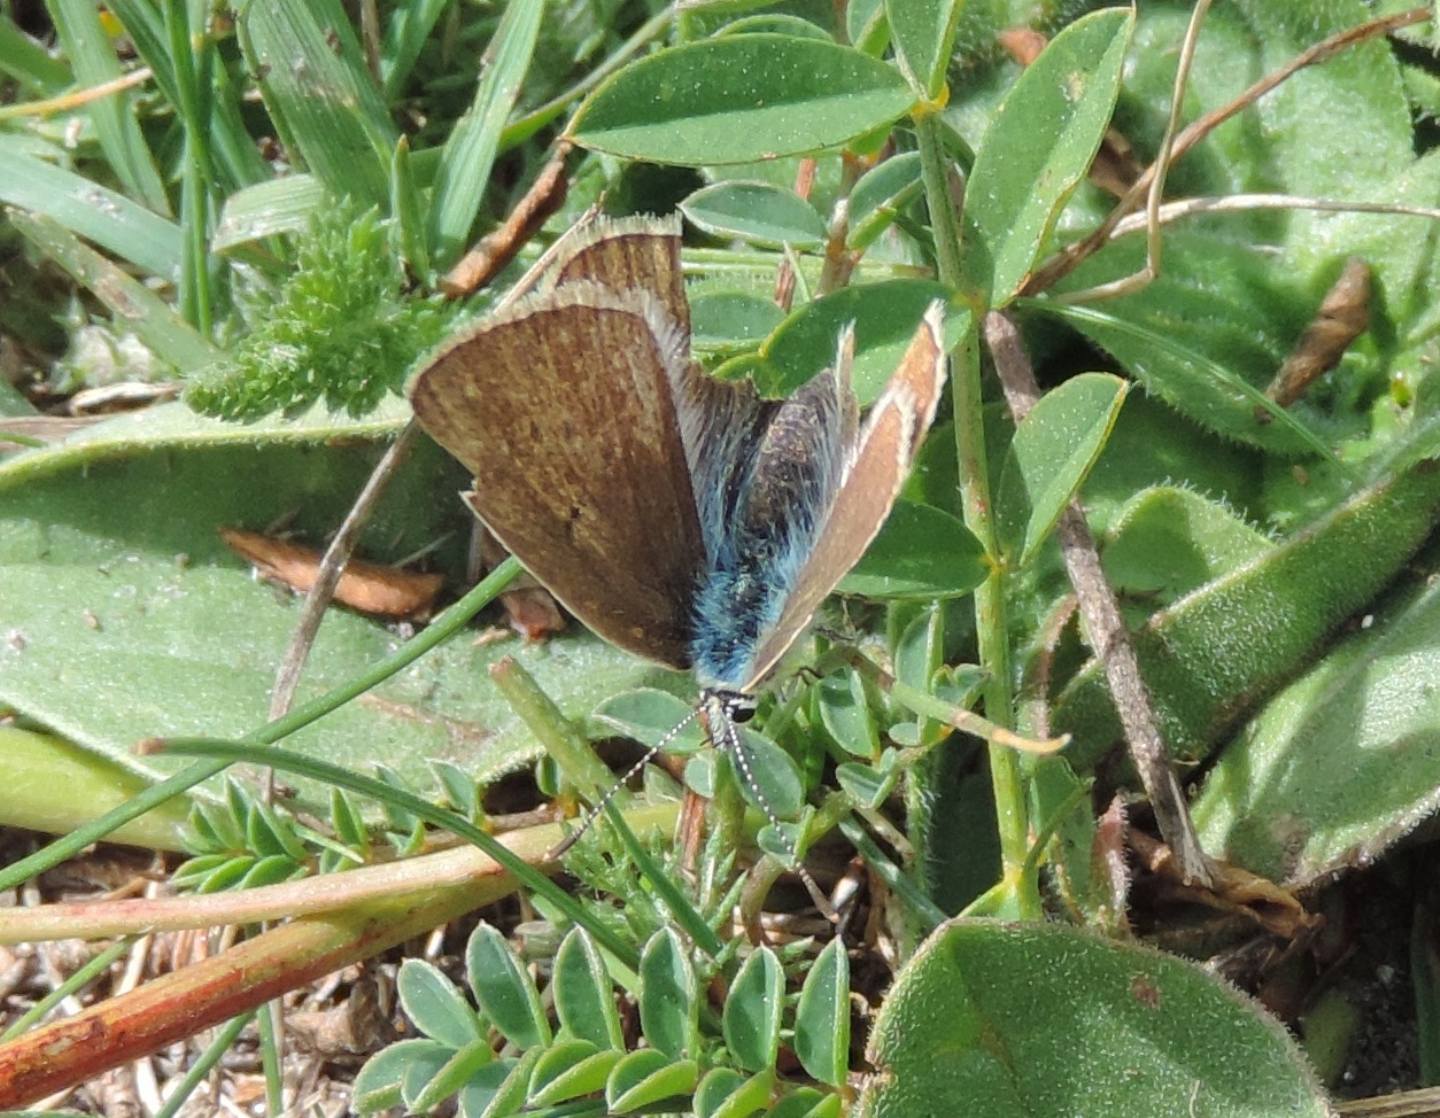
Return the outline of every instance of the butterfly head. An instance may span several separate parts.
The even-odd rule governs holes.
[[[717,738],[724,733],[722,727],[728,725],[739,725],[748,722],[755,714],[757,702],[755,696],[749,693],[725,688],[707,688],[702,690],[697,704],[709,727],[712,738]]]

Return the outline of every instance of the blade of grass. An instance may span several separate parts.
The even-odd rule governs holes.
[[[184,129],[185,155],[182,185],[181,227],[186,250],[182,260],[179,300],[184,315],[205,337],[210,335],[212,315],[208,260],[208,236],[211,192],[213,183],[208,136],[207,97],[201,93],[199,72],[208,72],[207,57],[211,49],[202,37],[198,43],[192,33],[186,0],[164,0],[164,26],[170,51],[178,100],[176,107]]]
[[[168,216],[171,212],[170,202],[134,112],[132,101],[126,92],[91,104],[87,108],[102,151],[128,194],[157,213]],[[64,51],[73,68],[75,79],[82,86],[99,84],[120,77],[123,69],[102,27],[97,6],[90,0],[48,0],[46,4]]]
[[[43,46],[28,35],[6,14],[0,12],[0,71],[12,78],[29,94],[39,97],[51,97],[71,84],[72,78],[69,68],[49,55]]]
[[[333,198],[323,182],[310,174],[291,174],[241,188],[226,199],[212,242],[212,250],[223,252],[249,242],[277,234],[305,230],[312,215]]]
[[[25,154],[17,137],[0,136],[0,202],[41,214],[160,278],[171,282],[178,276],[181,256],[181,237],[179,227],[123,196],[81,176]]]
[[[159,357],[184,373],[210,364],[220,352],[174,312],[164,300],[51,219],[17,210],[9,210],[8,215],[13,226],[42,252],[66,270],[78,283],[87,288],[109,309],[119,325],[132,332]]]
[[[381,52],[381,69],[383,93],[388,101],[396,98],[409,77],[423,45],[451,0],[410,0],[392,13],[385,31]]]
[[[510,557],[419,634],[365,675],[256,730],[248,739],[262,745],[273,743],[310,724],[395,674],[453,635],[518,576],[521,570],[519,562]],[[181,793],[224,771],[231,761],[219,760],[195,764],[142,792],[125,803],[7,867],[0,868],[0,892],[13,889],[31,877],[65,861],[110,832]]]
[[[473,104],[447,137],[435,183],[432,202],[429,242],[438,267],[450,265],[464,247],[477,214],[501,138],[503,126],[514,105],[533,53],[544,5],[537,3],[508,5],[487,51],[489,63],[479,84]]]
[[[337,197],[353,196],[366,202],[383,203],[388,196],[389,160],[398,136],[379,92],[369,74],[357,37],[338,0],[314,0],[296,4],[251,0],[240,9],[237,27],[241,44],[252,72],[258,75],[262,96],[281,139]]]

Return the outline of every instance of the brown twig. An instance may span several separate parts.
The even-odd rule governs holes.
[[[1303,68],[1323,62],[1360,42],[1429,20],[1432,14],[1428,7],[1418,7],[1403,12],[1375,19],[1337,33],[1306,49],[1282,66],[1261,78],[1225,105],[1203,115],[1179,133],[1172,147],[1168,164],[1172,164],[1223,123],[1254,103]],[[1031,295],[1050,288],[1108,242],[1117,224],[1132,211],[1147,192],[1161,165],[1158,159],[1138,179],[1102,222],[1090,235],[1063,248],[1033,272],[1024,285],[1021,294]]]
[[[1200,846],[1185,800],[1169,759],[1118,601],[1104,574],[1096,545],[1078,499],[1072,501],[1060,518],[1058,532],[1066,569],[1077,596],[1087,639],[1103,667],[1134,763],[1150,800],[1162,836],[1170,844],[1185,880],[1209,887],[1212,878],[1208,860]],[[1041,396],[1015,323],[999,312],[991,312],[985,319],[984,332],[1006,399],[1018,425]]]
[[[782,311],[788,313],[792,307],[796,277],[795,270],[788,258],[782,261],[777,271],[773,300]],[[818,163],[814,157],[803,158],[797,167],[794,190],[799,197],[808,201],[813,188]]]
[[[568,140],[557,140],[552,155],[530,188],[513,209],[502,225],[487,235],[439,281],[439,288],[452,299],[467,296],[493,279],[514,257],[564,201],[568,192],[567,158],[573,147]]]

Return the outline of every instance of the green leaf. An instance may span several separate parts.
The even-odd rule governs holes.
[[[813,22],[799,16],[782,13],[766,13],[739,18],[715,32],[715,37],[732,35],[765,33],[788,35],[815,39],[829,43],[834,41],[830,34]]]
[[[276,234],[301,232],[309,226],[312,216],[333,200],[324,183],[313,175],[291,174],[246,187],[233,193],[225,200],[211,244],[212,251],[222,252],[246,243]]]
[[[261,0],[247,0],[238,8],[237,33],[251,71],[257,75],[264,102],[285,144],[302,157],[306,165],[337,199],[352,195],[368,203],[382,203],[388,198],[389,160],[398,138],[387,108],[367,70],[358,40],[339,0],[312,0],[304,4],[276,4]]]
[[[176,403],[100,422],[49,448],[18,454],[0,463],[0,578],[8,643],[0,643],[0,703],[147,777],[166,775],[189,762],[165,756],[136,757],[132,743],[147,736],[243,736],[265,722],[275,670],[294,632],[295,599],[259,582],[217,535],[221,526],[263,527],[285,514],[298,538],[319,543],[340,523],[381,452],[376,440],[392,436],[409,412],[396,402],[361,423],[317,411],[292,419],[237,426],[200,418]],[[604,697],[635,686],[678,687],[688,685],[577,630],[534,648],[452,641],[397,677],[287,740],[287,747],[361,769],[383,760],[418,788],[430,785],[426,758],[445,755],[485,782],[534,763],[542,749],[508,705],[483,679],[500,656],[515,655],[569,717],[581,717]],[[422,444],[395,478],[360,543],[362,556],[378,562],[398,558],[470,526],[472,515],[452,495],[465,481],[446,455]],[[344,610],[332,610],[322,627],[299,691],[302,703],[361,675],[396,647],[393,629]],[[321,814],[329,808],[330,789],[295,777],[299,803]],[[93,703],[95,692],[126,696],[124,702]]]
[[[395,1107],[401,1103],[401,1084],[413,1066],[423,1066],[432,1078],[451,1056],[453,1050],[444,1045],[426,1039],[407,1039],[388,1046],[370,1058],[356,1075],[352,1088],[352,1101],[356,1110],[363,1115]]]
[[[624,1038],[616,1008],[610,977],[595,945],[583,928],[575,927],[567,934],[554,958],[551,991],[561,1026],[573,1036],[590,1042],[598,1048],[624,1049]]]
[[[513,3],[505,6],[493,39],[487,49],[487,64],[471,107],[452,128],[446,140],[435,182],[430,214],[430,245],[440,267],[449,264],[467,244],[491,171],[504,123],[514,106],[531,59],[545,5],[541,3]]]
[[[938,99],[945,88],[946,70],[950,60],[958,19],[964,0],[885,0],[885,11],[898,64],[919,98],[931,101]]]
[[[743,292],[707,292],[694,297],[690,300],[692,344],[697,351],[728,352],[750,348],[764,340],[782,321],[784,313],[772,300]]]
[[[1431,551],[1421,569],[1430,573],[1362,625],[1301,677],[1277,694],[1222,752],[1193,807],[1197,826],[1206,850],[1290,888],[1305,888],[1344,869],[1366,866],[1434,812],[1440,796],[1440,700],[1434,683],[1440,668],[1440,582],[1434,582],[1435,556]]]
[[[838,1087],[845,1083],[849,1065],[850,1011],[849,964],[844,941],[835,937],[813,962],[804,982],[796,1012],[794,1045],[796,1054],[807,1072],[822,1082]]]
[[[1234,720],[1314,657],[1317,642],[1384,588],[1429,534],[1440,506],[1440,472],[1423,465],[1396,478],[1382,480],[1361,490],[1318,520],[1245,565],[1231,571],[1153,615],[1135,638],[1135,649],[1171,754],[1191,762],[1202,759]],[[1052,730],[1075,735],[1066,757],[1083,774],[1119,737],[1119,726],[1100,667],[1093,659],[1064,687],[1053,708]]]
[[[417,1093],[405,1092],[411,1095],[408,1104],[410,1110],[417,1114],[426,1114],[472,1081],[477,1073],[495,1063],[495,1056],[488,1038],[482,1037],[471,1041],[454,1052],[450,1058]]]
[[[203,367],[215,359],[219,351],[171,309],[170,305],[137,280],[81,242],[72,234],[50,219],[11,211],[10,223],[48,257],[66,270],[78,284],[92,291],[111,312],[119,329],[134,333],[158,358],[185,373]]]
[[[739,163],[810,153],[845,143],[904,115],[914,99],[896,70],[858,51],[808,38],[758,34],[717,38],[662,51],[623,68],[600,85],[580,109],[569,130],[570,138],[582,146],[633,159],[693,166]]]
[[[533,1107],[550,1106],[596,1092],[603,1088],[610,1072],[623,1057],[623,1051],[610,1048],[600,1050],[588,1040],[559,1040],[544,1051],[535,1064],[530,1081],[527,1105]]]
[[[859,757],[874,758],[880,754],[880,742],[875,720],[870,710],[862,678],[856,669],[846,669],[823,679],[818,688],[818,704],[821,721],[826,730],[839,746],[847,752]]]
[[[418,1029],[428,1037],[451,1048],[461,1048],[475,1040],[484,1038],[484,1031],[475,1013],[454,985],[433,965],[420,959],[405,959],[397,973],[396,986],[401,1005]]]
[[[847,247],[853,250],[862,250],[870,246],[894,221],[899,212],[920,194],[923,184],[921,176],[920,156],[918,152],[907,152],[892,156],[869,170],[857,181],[849,199]]]
[[[848,287],[811,302],[788,315],[761,347],[752,374],[757,390],[766,397],[787,397],[819,372],[834,365],[838,338],[847,324],[855,324],[854,388],[862,406],[874,402],[895,370],[927,308],[935,299],[946,300],[950,293],[942,284],[919,280],[896,280]],[[963,333],[969,315],[951,310],[943,327],[947,343],[955,343]]]
[[[170,214],[169,199],[134,111],[133,94],[126,89],[90,100],[86,107],[105,158],[127,193],[158,214]],[[97,86],[122,78],[124,72],[112,44],[103,29],[97,7],[88,0],[47,0],[47,7],[64,52],[73,67],[74,81],[81,88]]]
[[[1249,246],[1188,229],[1167,234],[1164,272],[1141,290],[1100,307],[1027,300],[1025,305],[1069,323],[1115,357],[1136,380],[1194,421],[1221,436],[1280,454],[1331,454],[1326,439],[1312,429],[1314,412],[1303,401],[1287,409],[1278,407],[1263,392],[1295,341],[1304,304],[1291,279]],[[1143,263],[1143,244],[1128,237],[1097,256],[1067,280],[1064,291],[1128,275]]]
[[[965,259],[972,281],[989,293],[990,305],[1002,308],[1016,294],[1051,235],[1062,208],[1085,175],[1108,126],[1120,85],[1123,63],[1134,20],[1131,10],[1115,8],[1091,13],[1066,26],[1016,81],[988,126],[967,185],[965,199]]]
[[[1001,543],[1016,568],[1030,563],[1085,480],[1111,432],[1126,394],[1126,383],[1110,374],[1084,373],[1070,379],[1043,395],[1018,427],[1006,455],[996,495],[996,520]]]
[[[738,757],[727,753],[745,798],[756,807],[765,812],[772,812],[780,818],[792,818],[800,812],[804,804],[804,789],[799,769],[791,755],[769,738],[747,726],[740,729],[740,748]]]
[[[698,990],[696,977],[683,942],[675,930],[667,927],[655,933],[647,943],[642,953],[639,970],[640,988],[638,999],[642,1029],[648,1044],[674,1060],[695,1051],[698,1043]]]
[[[797,249],[814,249],[825,245],[826,231],[824,220],[811,204],[793,192],[767,183],[729,180],[701,188],[680,203],[680,209],[688,220],[701,229],[712,234],[735,237],[758,245],[776,247],[788,244]]]
[[[0,793],[0,825],[62,834],[133,797],[146,787],[146,781],[112,761],[62,739],[9,726],[0,726],[0,756],[4,757],[5,778]],[[180,850],[182,829],[190,807],[187,798],[177,798],[112,832],[114,841],[163,850]]]
[[[777,957],[768,947],[760,947],[747,958],[734,979],[725,1002],[722,1020],[723,1032],[730,1054],[742,1068],[753,1073],[772,1068],[778,1049],[785,979],[783,969]]]
[[[1256,559],[1274,547],[1274,541],[1238,517],[1231,510],[1191,490],[1164,486],[1144,489],[1118,514],[1103,548],[1103,567],[1117,594],[1142,597],[1161,606],[1168,605],[1196,588]]]
[[[33,157],[18,147],[15,137],[0,134],[0,201],[48,218],[163,280],[172,281],[179,275],[181,251],[179,226],[96,182]]]
[[[1282,1025],[1223,981],[1173,956],[1059,924],[1014,924],[958,919],[937,929],[899,974],[876,1019],[867,1054],[876,1069],[866,1085],[856,1114],[865,1118],[913,1118],[918,1114],[983,1114],[990,1118],[1025,1118],[1036,1115],[1092,1116],[1205,1114],[1214,1118],[1326,1118],[1331,1112],[1312,1074]]]
[[[685,727],[666,744],[667,752],[682,754],[693,752],[707,745],[703,728],[699,724],[694,705],[670,693],[651,688],[628,691],[609,697],[596,708],[591,717],[594,727],[593,738],[615,733],[629,737],[649,747],[656,747],[662,739],[684,723]]]
[[[764,1110],[774,1086],[775,1074],[770,1068],[748,1079],[730,1068],[716,1067],[706,1074],[696,1089],[694,1100],[694,1118],[747,1118]]]
[[[612,1111],[622,1114],[654,1107],[660,1102],[689,1095],[694,1089],[699,1079],[698,1065],[692,1060],[677,1060],[667,1053],[652,1048],[629,1052],[612,1070],[606,1085],[606,1103]]]
[[[846,762],[837,766],[835,773],[837,783],[857,804],[873,809],[883,804],[893,790],[899,775],[898,771],[884,772],[879,768],[852,762]]]
[[[827,1096],[812,1087],[802,1087],[786,1096],[773,1108],[767,1114],[767,1118],[819,1118],[829,1111],[822,1111],[818,1108],[832,1099],[838,1103],[842,1099],[834,1095]],[[837,1118],[840,1111],[836,1110]]]
[[[842,593],[884,599],[935,599],[961,596],[979,586],[989,574],[982,547],[962,521],[942,510],[902,499],[896,501],[883,527],[862,558],[842,580],[837,589]]]
[[[466,973],[473,994],[485,1017],[513,1043],[523,1050],[548,1044],[551,1036],[549,1023],[535,986],[528,972],[517,960],[504,936],[489,924],[481,921],[472,934],[466,946]]]
[[[519,1060],[509,1059],[501,1060],[480,1069],[460,1092],[459,1101],[461,1118],[508,1118],[520,1111],[526,1100],[530,1078],[534,1067],[544,1053],[544,1048],[535,1048],[527,1052]]]

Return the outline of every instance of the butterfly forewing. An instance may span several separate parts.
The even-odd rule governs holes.
[[[658,301],[672,320],[688,334],[690,321],[680,256],[680,228],[678,216],[666,218],[633,217],[599,221],[578,227],[557,244],[557,254],[540,284],[544,291],[578,280],[595,281],[617,292],[644,290]]]
[[[941,306],[935,303],[927,312],[893,376],[868,417],[853,460],[843,477],[812,551],[799,572],[777,622],[760,638],[743,691],[756,687],[805,628],[819,605],[864,553],[889,514],[920,443],[933,418],[945,374],[946,356],[941,334]]]
[[[705,555],[670,383],[688,360],[686,335],[656,300],[639,290],[621,293],[584,281],[567,282],[478,327],[441,350],[411,384],[410,395],[420,424],[472,472],[477,482],[469,501],[489,528],[582,622],[615,645],[670,666],[687,667],[692,623],[690,605]]]

